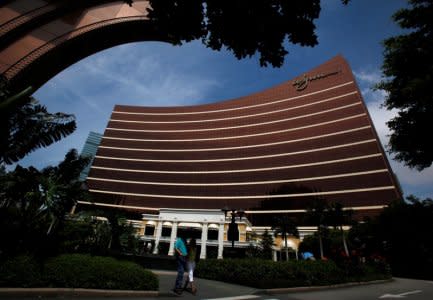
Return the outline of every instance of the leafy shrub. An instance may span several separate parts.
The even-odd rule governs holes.
[[[362,271],[364,275],[361,279],[362,280],[374,280],[387,279],[392,277],[392,275],[390,265],[383,261],[377,261],[375,262],[371,262],[367,264],[362,265],[363,271]]]
[[[156,275],[136,264],[131,262],[121,261],[108,257],[102,257],[78,254],[66,254],[51,259],[45,264],[44,273],[44,277],[49,284],[53,287],[88,288],[111,289],[140,290],[157,290],[159,283]]]
[[[109,251],[108,247],[111,236],[111,230],[108,223],[96,220],[91,216],[82,214],[72,219],[66,220],[64,226],[58,230],[58,236],[59,244],[58,246],[60,253],[83,253],[97,255],[106,255]]]
[[[206,253],[207,258],[212,258],[216,259],[218,255],[218,247],[214,246],[207,245],[206,247],[206,251],[207,255]]]
[[[5,287],[34,287],[43,285],[43,281],[41,275],[41,266],[32,256],[24,255],[14,257],[10,258],[0,263],[0,286]]]
[[[169,243],[160,242],[158,246],[158,253],[161,255],[167,255],[167,254],[169,250]]]
[[[349,275],[346,271],[340,268],[333,261],[300,261],[274,262],[269,260],[255,259],[226,259],[222,260],[208,259],[199,262],[195,272],[196,276],[199,277],[250,286],[260,288],[279,288],[288,287],[311,286],[330,285],[339,283],[389,278],[389,274],[380,273],[379,269],[373,266],[363,265],[351,270],[358,273]]]

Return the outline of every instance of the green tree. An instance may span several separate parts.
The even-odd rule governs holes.
[[[262,235],[259,245],[261,250],[261,257],[265,259],[272,259],[272,248],[274,244],[272,236],[268,231],[267,228]]]
[[[406,198],[407,202],[398,201],[394,203],[384,210],[378,219],[378,227],[376,231],[381,238],[382,244],[382,253],[387,257],[396,276],[406,276],[418,278],[433,279],[433,275],[431,271],[433,268],[433,258],[431,254],[433,251],[433,237],[431,233],[433,230],[433,199],[427,199],[422,200],[412,195]]]
[[[343,228],[343,225],[347,225],[351,223],[352,210],[345,210],[342,204],[337,202],[329,204],[328,213],[328,217],[329,225],[333,226],[335,230],[340,230],[341,238],[346,256],[349,256],[349,250],[347,244],[346,235]]]
[[[318,43],[315,31],[316,27],[314,21],[319,17],[320,9],[320,0],[289,1],[271,0],[250,1],[244,0],[172,0],[164,1],[150,0],[149,17],[162,31],[167,33],[171,42],[175,44],[180,44],[194,40],[201,40],[206,47],[218,51],[223,47],[229,50],[239,59],[250,57],[258,53],[261,67],[270,64],[275,67],[281,67],[288,52],[284,46],[285,41],[303,46],[314,46]],[[347,4],[347,0],[341,2]]]
[[[40,212],[43,203],[39,187],[40,172],[33,167],[25,168],[17,166],[14,171],[3,174],[0,178],[0,234],[2,238],[0,245],[0,256],[3,255],[22,253],[29,249],[33,249],[44,242],[44,236],[43,231],[46,230],[46,220],[44,214]]]
[[[398,23],[400,27],[406,30],[404,34],[389,38],[384,41],[384,61],[382,67],[382,71],[384,78],[375,88],[385,90],[387,94],[384,105],[389,110],[394,109],[398,110],[398,115],[386,123],[391,131],[388,147],[389,152],[395,154],[395,159],[404,163],[410,167],[420,170],[430,166],[433,161],[433,147],[428,138],[433,114],[433,57],[433,2],[429,0],[409,0],[410,7],[397,11],[393,16],[394,21]]]
[[[89,160],[78,156],[76,150],[71,150],[66,155],[64,160],[58,166],[45,168],[41,172],[33,167],[25,168],[18,165],[15,170],[7,173],[3,171],[0,177],[0,233],[3,239],[0,251],[6,253],[31,251],[35,252],[53,246],[50,250],[55,252],[58,244],[57,237],[53,232],[57,225],[62,225],[66,214],[77,200],[87,197],[87,193],[81,188],[81,184],[78,180],[79,174]]]
[[[433,251],[433,237],[431,233],[433,230],[433,200],[428,198],[423,200],[411,195],[407,197],[407,201],[396,201],[383,210],[378,217],[353,226],[350,232],[350,237],[352,244],[357,246],[361,253],[368,258],[377,259],[377,257],[384,257],[390,263],[393,275],[396,276],[426,279],[432,280],[433,258],[431,254]]]
[[[111,210],[107,209],[100,213],[99,215],[106,218],[109,226],[110,233],[110,237],[108,247],[111,252],[116,254],[121,253],[138,253],[139,241],[138,237],[136,236],[137,232],[133,225],[128,221],[127,214],[116,210]]]
[[[75,205],[78,200],[84,199],[87,197],[87,193],[82,187],[82,182],[79,181],[79,173],[85,168],[89,162],[89,158],[80,157],[75,149],[71,149],[65,156],[65,159],[58,166],[52,167],[52,166],[44,168],[41,173],[42,174],[41,179],[40,188],[44,203],[42,210],[46,211],[50,218],[51,222],[46,235],[50,234],[53,228],[57,222],[62,222],[66,213]]]
[[[8,85],[6,79],[0,79],[0,138],[2,142],[0,144],[0,164],[10,164],[18,161],[31,152],[39,148],[48,146],[74,132],[76,128],[75,118],[73,115],[61,113],[49,113],[46,107],[40,104],[30,94],[33,89],[29,88],[13,95],[8,89]]]
[[[364,218],[363,222],[354,222],[348,234],[348,239],[353,247],[360,256],[365,257],[370,257],[378,253],[382,253],[382,246],[383,246],[381,238],[379,235],[380,230],[378,224],[377,218]]]
[[[288,235],[292,236],[299,237],[299,233],[296,224],[293,219],[286,215],[285,215],[278,217],[274,218],[272,229],[274,230],[274,235],[276,236],[280,235],[283,237],[285,250],[286,254],[286,260],[289,260],[289,255],[288,251],[287,238]]]
[[[64,226],[59,229],[58,234],[60,242],[59,249],[61,253],[89,253],[93,255],[107,255],[109,251],[108,250],[109,244],[111,237],[111,229],[109,224],[106,220],[96,217],[103,214],[102,212],[97,210],[98,211],[81,211],[66,218]]]
[[[327,216],[328,206],[325,200],[320,198],[315,199],[308,205],[306,215],[307,222],[311,223],[317,227],[317,233],[319,241],[319,246],[321,260],[324,258],[323,243],[323,235],[326,230]]]

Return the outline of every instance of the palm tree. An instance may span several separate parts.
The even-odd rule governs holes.
[[[14,171],[4,172],[0,178],[0,236],[2,236],[2,243],[0,243],[0,252],[5,253],[15,254],[21,251],[28,251],[33,248],[34,244],[40,240],[41,235],[39,234],[45,223],[45,216],[40,213],[39,209],[43,203],[40,195],[39,184],[40,172],[33,167],[25,168],[18,165]]]
[[[51,219],[51,222],[46,235],[49,235],[56,223],[62,220],[66,213],[76,202],[78,200],[86,197],[86,192],[82,188],[82,183],[78,180],[80,172],[82,171],[89,162],[89,158],[84,158],[78,155],[76,149],[72,149],[65,155],[65,159],[59,165],[54,167],[52,166],[45,168],[41,171],[40,188],[44,202],[44,204],[41,208],[41,210],[47,212]]]
[[[341,233],[342,241],[344,249],[346,256],[349,256],[349,252],[346,239],[345,233],[343,229],[343,224],[348,224],[352,215],[352,210],[344,210],[342,203],[334,202],[329,207],[328,218],[330,223],[334,228],[335,229],[339,229]]]
[[[262,234],[260,242],[261,254],[262,258],[267,259],[272,259],[272,248],[274,245],[272,236],[269,233],[267,229],[266,228],[263,234]]]
[[[272,230],[274,230],[274,235],[277,236],[280,234],[282,235],[284,241],[286,256],[286,260],[289,260],[288,251],[287,239],[287,235],[291,235],[297,237],[299,237],[299,233],[297,229],[297,227],[293,219],[286,215],[285,215],[278,217],[274,218],[274,223],[272,227]]]
[[[82,167],[86,164],[88,159],[79,158],[76,151],[70,151],[66,156],[65,160],[56,167],[47,167],[42,172],[33,167],[24,168],[18,165],[14,171],[6,172],[4,168],[0,168],[0,235],[4,239],[0,245],[0,252],[13,254],[31,251],[38,252],[44,248],[44,241],[54,241],[52,232],[60,222],[64,220],[65,214],[75,201],[85,196],[85,192],[81,188],[81,184],[77,179]]]
[[[45,106],[39,104],[38,101],[31,96],[32,88],[30,87],[16,94],[11,93],[8,89],[7,81],[0,79],[0,139],[2,142],[0,145],[0,164],[11,164],[18,161],[28,154],[36,149],[47,146],[73,133],[76,128],[75,118],[73,114],[57,113],[53,114],[48,112]]]
[[[319,240],[319,244],[320,252],[321,259],[324,259],[323,244],[322,235],[323,237],[323,232],[326,227],[327,216],[328,206],[325,200],[320,198],[315,198],[307,208],[306,216],[307,220],[317,226],[317,232]]]

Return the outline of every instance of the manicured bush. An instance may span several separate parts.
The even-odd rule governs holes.
[[[125,261],[121,261],[108,257],[102,257],[78,254],[66,254],[51,259],[46,262],[44,270],[44,277],[51,287],[57,287],[84,288],[135,290],[157,290],[159,285],[158,278],[151,272],[134,263]]]
[[[31,256],[23,255],[13,257],[1,262],[0,263],[0,286],[5,287],[33,287],[40,286],[44,284],[41,276],[41,267],[39,263]]]
[[[233,283],[250,286],[258,288],[279,288],[288,287],[311,286],[329,285],[347,282],[390,278],[389,274],[380,273],[380,270],[373,266],[365,265],[360,266],[351,270],[351,274],[339,267],[333,261],[300,261],[274,262],[269,260],[255,259],[226,259],[222,260],[208,259],[199,262],[196,269],[195,273],[197,277]]]

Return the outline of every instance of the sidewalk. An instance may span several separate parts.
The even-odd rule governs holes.
[[[259,298],[255,294],[258,290],[254,288],[232,284],[216,281],[209,280],[200,278],[195,278],[195,282],[198,289],[197,293],[195,296],[185,291],[180,297],[183,299],[210,299],[227,297],[242,296],[247,295],[252,297],[247,297],[244,299],[250,299]],[[178,297],[175,295],[170,293],[171,290],[174,286],[175,278],[177,273],[173,271],[165,271],[151,270],[158,275],[160,282],[159,293],[160,291],[160,297],[164,298],[167,297]]]

